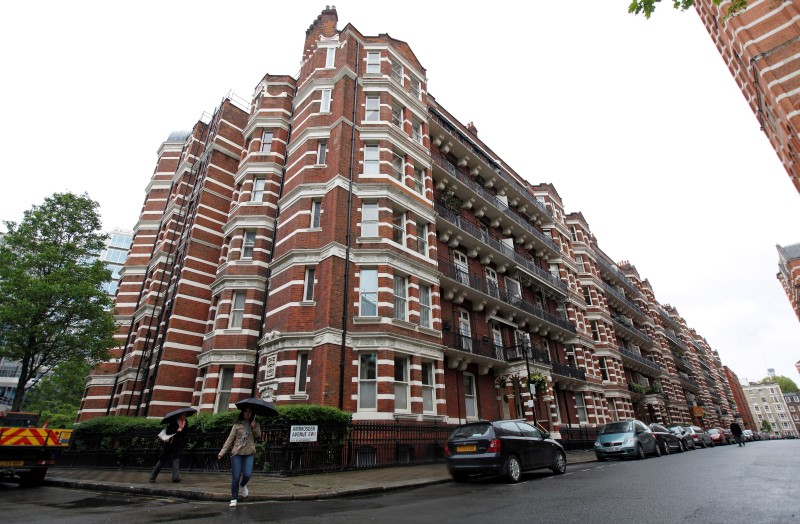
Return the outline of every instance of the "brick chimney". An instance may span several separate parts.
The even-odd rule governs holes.
[[[315,43],[319,40],[320,36],[331,37],[337,34],[337,28],[338,16],[335,6],[327,6],[309,27],[306,32],[306,37],[303,55],[303,62],[311,55],[314,50]]]
[[[469,122],[466,126],[467,130],[476,137],[478,136],[478,131],[473,122]]]

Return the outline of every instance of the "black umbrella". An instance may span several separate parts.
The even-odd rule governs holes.
[[[173,411],[165,415],[161,420],[161,424],[166,424],[170,422],[170,419],[174,418],[183,413],[185,413],[187,417],[193,415],[198,411],[194,408],[188,407],[184,407]]]
[[[272,417],[277,416],[278,412],[273,403],[259,398],[248,398],[235,403],[236,407],[240,410],[244,410],[245,408],[250,407],[255,415],[261,416]]]

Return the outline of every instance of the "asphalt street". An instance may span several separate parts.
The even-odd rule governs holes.
[[[524,475],[522,483],[510,485],[496,479],[473,481],[462,484],[454,482],[376,495],[324,500],[284,502],[243,502],[235,510],[220,502],[199,502],[48,487],[24,490],[9,484],[0,484],[0,515],[5,522],[99,523],[104,522],[268,522],[312,523],[377,522],[386,523],[505,522],[542,520],[548,523],[575,522],[620,522],[675,523],[679,522],[726,523],[777,523],[800,522],[800,507],[797,503],[796,472],[800,470],[800,440],[749,443],[746,447],[726,446],[637,461],[575,464],[561,477],[546,471]]]

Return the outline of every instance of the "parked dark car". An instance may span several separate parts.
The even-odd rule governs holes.
[[[732,445],[733,444],[737,444],[737,442],[736,438],[731,430],[726,428],[723,428],[723,430],[725,437],[726,444]]]
[[[685,427],[677,425],[673,426],[666,428],[680,439],[683,446],[684,451],[692,450],[696,450],[696,445],[691,433],[687,431]]]
[[[684,450],[682,439],[673,433],[665,427],[659,424],[652,423],[648,426],[656,439],[662,454],[667,455],[671,453],[672,451],[683,452]]]
[[[684,429],[686,432],[690,434],[696,446],[703,448],[710,447],[714,447],[715,445],[711,437],[706,431],[701,428],[697,426],[685,426]]]
[[[561,444],[550,438],[550,433],[541,431],[525,421],[511,420],[498,420],[469,423],[456,428],[448,440],[445,452],[449,472],[455,481],[465,481],[470,475],[483,474],[503,475],[511,482],[518,482],[523,472],[537,469],[548,468],[557,474],[565,473],[567,464],[565,452]]]
[[[610,458],[629,458],[644,459],[649,454],[660,456],[661,450],[657,443],[656,438],[648,427],[639,420],[630,419],[607,424],[601,429],[594,444],[594,450],[598,461],[604,461]]]

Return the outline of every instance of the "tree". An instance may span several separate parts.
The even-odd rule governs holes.
[[[768,433],[772,432],[772,427],[769,421],[765,419],[762,422],[761,427],[761,431]]]
[[[660,3],[662,0],[632,0],[627,11],[636,15],[643,13],[648,20],[656,8],[656,4]],[[731,0],[729,5],[726,8],[725,16],[728,17],[734,16],[747,8],[748,4],[748,0]],[[672,0],[673,8],[684,11],[695,5],[695,0]],[[715,4],[719,5],[728,0],[712,0]]]
[[[86,195],[78,196],[71,193],[57,193],[25,213],[21,223],[5,222],[7,232],[0,247],[0,356],[21,362],[21,371],[12,408],[18,411],[23,403],[26,386],[33,387],[47,370],[69,360],[81,360],[93,364],[107,358],[109,348],[113,347],[114,321],[110,312],[112,301],[100,286],[110,278],[110,273],[97,257],[107,236],[100,232],[100,218],[97,211],[98,204]]]
[[[794,392],[798,391],[798,386],[790,378],[783,376],[775,376],[774,378],[768,377],[763,378],[760,382],[763,384],[772,383],[777,383],[780,387],[782,393]]]
[[[48,423],[50,427],[71,427],[71,423],[76,419],[85,386],[85,377],[89,374],[91,367],[89,363],[81,359],[76,359],[62,362],[42,378],[38,384],[26,393],[22,406],[23,411],[41,413],[40,424]]]

